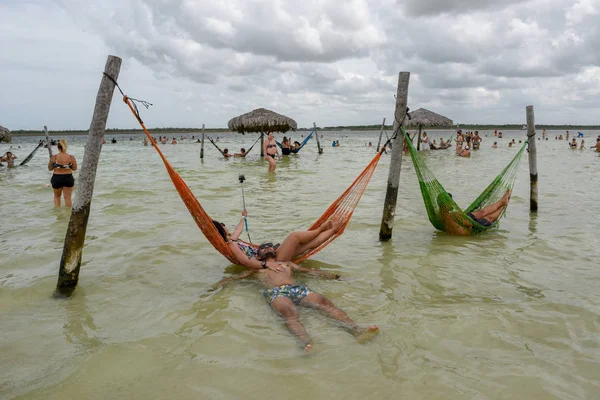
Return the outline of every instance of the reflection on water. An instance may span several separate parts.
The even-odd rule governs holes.
[[[380,244],[378,236],[390,157],[385,155],[344,234],[304,265],[342,274],[338,282],[299,275],[298,280],[328,297],[360,324],[379,324],[382,333],[372,342],[361,346],[327,317],[313,310],[299,309],[299,317],[315,341],[315,354],[305,356],[279,316],[264,302],[261,285],[252,279],[235,282],[212,292],[211,287],[223,278],[238,275],[244,269],[231,265],[204,239],[176,193],[155,150],[119,136],[119,143],[104,146],[98,171],[79,286],[70,300],[51,299],[70,211],[53,209],[45,155],[40,151],[26,167],[0,171],[3,228],[0,232],[0,365],[0,397],[33,399],[94,398],[264,398],[274,393],[283,398],[398,398],[501,398],[595,398],[600,396],[600,306],[598,261],[599,188],[593,184],[600,157],[590,151],[569,151],[564,141],[538,142],[539,213],[529,213],[529,177],[526,161],[520,167],[510,206],[499,228],[477,237],[454,237],[435,231],[428,222],[412,164],[405,157],[392,241]],[[329,148],[319,157],[310,141],[300,154],[279,161],[276,174],[268,174],[256,148],[247,159],[223,159],[211,146],[205,148],[205,159],[199,160],[199,145],[187,139],[176,145],[160,145],[168,159],[184,178],[211,216],[231,225],[238,221],[243,200],[238,175],[245,174],[244,190],[252,241],[281,241],[291,231],[308,227],[365,167],[376,152],[364,144],[377,141],[378,133],[326,132],[322,144],[340,139],[341,147]],[[526,132],[508,132],[494,151],[484,132],[482,148],[469,159],[454,158],[452,150],[427,153],[428,166],[461,207],[469,204],[512,158],[517,149],[507,147],[508,139]],[[249,137],[223,134],[218,145],[232,149],[248,146]],[[69,138],[69,149],[82,160],[84,137]],[[38,138],[14,139],[23,154]],[[448,137],[452,132],[430,132],[431,138]]]

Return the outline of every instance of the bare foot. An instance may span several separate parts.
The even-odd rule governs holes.
[[[509,188],[503,197],[502,200],[504,205],[508,205],[508,203],[510,199],[511,194],[511,190]]]
[[[321,225],[320,230],[322,232],[330,229],[333,227],[333,223],[331,218],[329,219]]]
[[[375,325],[374,325],[364,328],[359,328],[355,331],[354,336],[358,343],[363,344],[374,338],[375,336],[379,334],[379,328]]]
[[[344,219],[340,216],[335,216],[333,217],[332,218],[333,227],[334,232],[337,232],[343,227],[344,223]]]
[[[311,343],[307,343],[309,344],[306,344],[304,348],[304,352],[307,353],[311,352],[311,351],[313,347]]]

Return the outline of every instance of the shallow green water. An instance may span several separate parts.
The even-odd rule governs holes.
[[[2,229],[0,236],[0,397],[36,399],[106,398],[257,399],[401,398],[490,399],[536,398],[577,399],[600,397],[600,252],[599,153],[571,150],[550,131],[550,141],[538,142],[539,214],[530,217],[527,157],[521,164],[511,203],[499,229],[476,237],[453,237],[435,231],[428,221],[410,159],[405,156],[392,241],[380,244],[378,235],[390,159],[384,156],[344,235],[304,265],[342,273],[343,281],[298,277],[301,282],[326,295],[360,324],[379,324],[382,333],[373,341],[362,346],[332,321],[312,310],[301,310],[300,317],[315,341],[315,353],[307,357],[263,298],[258,282],[237,282],[210,294],[209,287],[225,276],[239,272],[207,243],[176,193],[155,151],[125,137],[118,144],[105,144],[98,172],[79,284],[71,300],[52,300],[69,213],[66,209],[53,210],[45,148],[25,167],[0,171]],[[248,158],[224,160],[208,142],[204,161],[199,160],[199,145],[189,141],[161,147],[209,213],[229,224],[237,222],[242,202],[238,174],[243,173],[252,241],[281,241],[289,231],[306,228],[341,194],[375,154],[365,143],[376,143],[378,133],[325,132],[322,141],[326,154],[317,157],[314,139],[298,155],[280,162],[275,175],[269,175],[256,147]],[[490,149],[492,137],[485,138],[481,150],[468,159],[454,157],[452,150],[427,153],[427,164],[460,205],[467,206],[518,150],[507,146],[509,137],[524,138],[523,131],[507,133],[498,150]],[[253,136],[220,135],[220,148],[250,147]],[[13,149],[22,160],[37,143],[37,137],[14,140]],[[70,151],[82,163],[84,138],[69,138]],[[433,132],[432,138],[449,137],[451,132]],[[591,145],[597,133],[589,132],[585,140]],[[331,140],[339,139],[342,147],[330,148]]]

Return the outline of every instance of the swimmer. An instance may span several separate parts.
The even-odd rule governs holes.
[[[296,307],[301,306],[319,309],[333,319],[341,322],[342,326],[352,334],[359,343],[364,343],[373,338],[379,333],[379,328],[375,325],[361,327],[342,310],[337,307],[323,295],[310,289],[306,286],[296,282],[293,277],[293,272],[299,272],[334,279],[339,279],[340,275],[301,267],[291,261],[277,262],[277,252],[272,243],[262,243],[258,249],[258,258],[264,266],[258,273],[259,277],[265,288],[263,294],[269,305],[283,317],[289,330],[301,343],[305,352],[310,352],[313,347],[313,343],[304,326],[299,322]],[[274,271],[266,265],[278,265],[278,270]],[[244,277],[258,272],[255,271],[247,272]]]

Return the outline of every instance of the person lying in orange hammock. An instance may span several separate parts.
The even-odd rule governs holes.
[[[275,261],[260,261],[258,255],[259,250],[240,240],[239,237],[243,230],[244,226],[244,220],[248,213],[244,210],[242,213],[242,218],[231,234],[224,224],[212,219],[213,224],[227,243],[234,255],[237,262],[241,265],[255,269],[267,268],[273,271],[282,272],[283,269],[279,262],[290,261],[296,257],[306,252],[316,248],[325,242],[338,232],[343,226],[343,220],[335,218],[329,220],[314,230],[300,231],[296,231],[289,234],[281,244],[275,245],[271,244],[275,249],[276,254]]]

